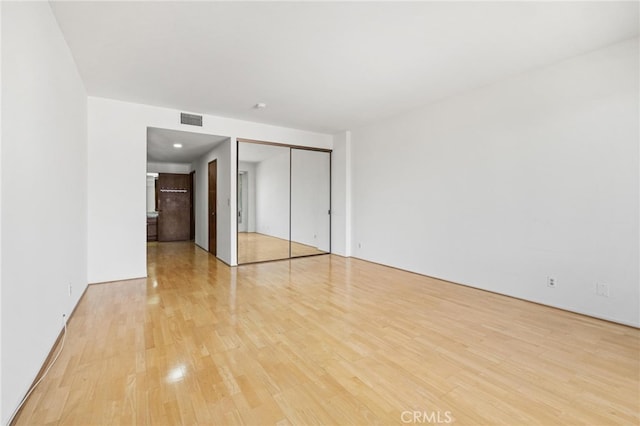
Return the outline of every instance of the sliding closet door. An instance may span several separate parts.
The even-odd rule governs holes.
[[[237,212],[238,224],[238,264],[289,258],[289,233],[290,219],[289,215],[290,179],[290,151],[289,147],[238,142],[238,208]]]
[[[291,153],[291,257],[296,257],[327,253],[330,252],[330,153],[326,152],[292,148]]]

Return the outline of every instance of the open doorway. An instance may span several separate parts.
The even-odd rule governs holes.
[[[147,231],[148,241],[166,242],[183,241],[192,241],[216,256],[217,252],[216,238],[209,238],[209,230],[215,235],[217,230],[217,223],[215,211],[217,204],[217,189],[210,193],[206,164],[216,152],[217,147],[230,138],[224,136],[214,135],[159,128],[147,127]],[[207,211],[202,212],[202,208],[209,209],[210,201],[214,208],[213,220],[206,218]],[[201,168],[204,161],[205,169]]]

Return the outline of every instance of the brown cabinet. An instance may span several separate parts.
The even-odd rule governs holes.
[[[158,193],[158,210],[157,233],[157,240],[161,242],[170,241],[188,241],[190,238],[191,195],[190,174],[180,174],[160,173],[157,181]]]
[[[157,241],[157,217],[147,217],[147,241]]]

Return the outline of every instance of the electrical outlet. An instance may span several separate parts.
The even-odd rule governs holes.
[[[548,277],[547,282],[547,286],[551,288],[556,288],[557,286],[557,280],[553,277]]]
[[[599,283],[597,284],[596,285],[596,293],[597,295],[605,297],[609,297],[609,284]]]

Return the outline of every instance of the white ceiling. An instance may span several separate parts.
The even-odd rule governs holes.
[[[229,138],[225,136],[210,135],[149,127],[147,130],[147,161],[152,162],[191,163],[204,154],[208,152],[223,141]],[[174,148],[173,143],[180,143],[184,146],[181,148]]]
[[[525,71],[638,35],[638,2],[602,2],[595,2],[135,2],[53,2],[52,7],[90,95],[331,133],[356,127]],[[252,108],[258,101],[268,103],[266,111]]]

